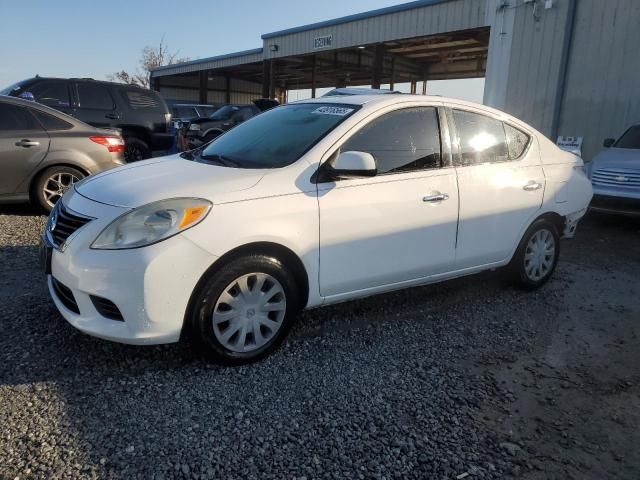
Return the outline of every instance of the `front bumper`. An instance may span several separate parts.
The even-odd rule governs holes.
[[[197,283],[209,266],[215,261],[216,257],[208,253],[183,236],[178,235],[157,244],[142,248],[126,250],[93,250],[88,247],[106,225],[124,210],[102,205],[99,210],[112,210],[109,214],[91,221],[70,237],[63,250],[54,250],[51,262],[51,275],[47,276],[50,294],[56,306],[67,321],[76,328],[90,335],[117,342],[132,344],[151,344],[170,343],[179,340],[189,299]],[[122,320],[110,319],[100,313],[91,296],[107,299],[115,305],[122,315]],[[90,206],[91,201],[83,199],[77,202],[69,202],[71,210],[87,215],[94,213]],[[70,292],[76,308],[60,295],[61,284],[66,295]]]
[[[640,198],[634,198],[626,197],[595,194],[589,207],[590,210],[617,215],[632,216],[640,216]]]

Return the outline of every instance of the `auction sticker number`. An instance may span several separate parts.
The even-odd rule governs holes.
[[[312,111],[311,113],[317,114],[334,115],[339,116],[343,116],[347,115],[353,111],[353,109],[344,107],[330,106],[322,106]]]

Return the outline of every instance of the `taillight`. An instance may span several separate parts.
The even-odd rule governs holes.
[[[125,150],[125,143],[122,137],[110,136],[90,136],[90,140],[96,143],[103,145],[107,148],[109,152],[113,153],[122,152]]]

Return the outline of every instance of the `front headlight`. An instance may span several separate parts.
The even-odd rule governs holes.
[[[136,208],[118,217],[101,232],[92,244],[90,248],[112,250],[137,248],[157,243],[196,225],[206,217],[212,206],[211,202],[203,199],[193,198],[178,198],[159,201]]]
[[[193,123],[189,125],[189,130],[194,131],[200,131],[201,129],[200,125],[198,124]]]

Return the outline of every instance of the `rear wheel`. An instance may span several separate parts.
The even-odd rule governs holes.
[[[509,267],[516,285],[524,289],[531,290],[539,288],[547,282],[555,270],[560,255],[560,239],[555,225],[546,219],[539,219],[530,226],[520,243]]]
[[[40,175],[36,184],[33,194],[38,205],[47,212],[50,212],[55,204],[72,185],[85,177],[85,173],[75,168],[66,166],[55,166],[47,169]]]
[[[124,155],[125,159],[128,163],[150,158],[152,157],[152,152],[147,143],[140,139],[136,137],[125,137],[125,148]]]
[[[273,352],[285,338],[300,307],[299,291],[294,277],[278,259],[261,255],[253,255],[239,258],[230,262],[211,274],[196,294],[191,311],[190,326],[190,334],[197,347],[215,362],[231,365],[238,365],[254,362]]]

